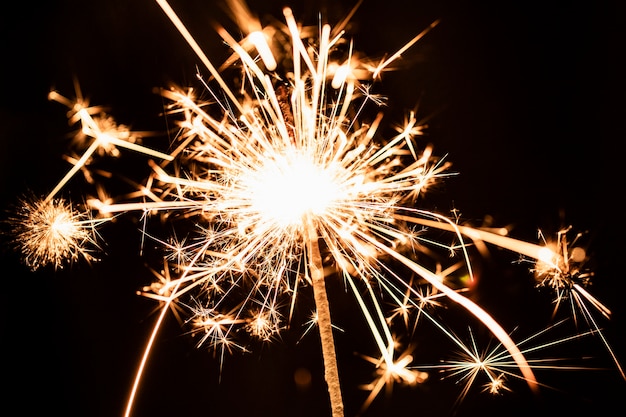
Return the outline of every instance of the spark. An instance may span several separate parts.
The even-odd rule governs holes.
[[[280,325],[281,319],[280,314],[274,310],[269,311],[265,311],[254,314],[252,318],[248,321],[247,328],[248,332],[253,336],[264,341],[271,341],[273,337],[279,334],[282,326]]]
[[[391,314],[387,317],[387,321],[391,324],[400,316],[403,320],[405,327],[409,328],[409,324],[413,321],[413,331],[420,320],[420,315],[429,308],[442,307],[442,300],[446,295],[439,293],[432,285],[419,285],[415,290],[410,279],[402,300],[396,299],[393,304],[394,306],[391,310]],[[411,312],[416,311],[415,318],[411,318]],[[447,275],[439,273],[442,277]],[[466,289],[461,289],[460,292]]]
[[[585,249],[577,244],[582,235],[581,233],[576,234],[573,240],[569,241],[569,235],[572,230],[571,226],[559,231],[554,242],[548,242],[540,230],[540,237],[544,243],[543,251],[535,264],[534,272],[538,287],[546,287],[552,289],[555,295],[554,306],[554,316],[564,300],[570,300],[571,313],[575,321],[580,313],[587,324],[597,334],[616,366],[623,379],[626,379],[626,374],[616,355],[602,332],[594,315],[594,311],[598,312],[607,319],[610,319],[611,311],[595,297],[585,289],[590,283],[593,273],[584,266],[588,258]]]
[[[94,219],[89,212],[81,212],[74,208],[71,203],[62,199],[44,200],[31,197],[25,197],[20,200],[18,211],[8,220],[14,229],[14,245],[19,247],[25,264],[34,270],[50,265],[56,269],[63,267],[67,260],[76,261],[81,258],[89,262],[97,259],[91,253],[98,249],[96,227],[108,219]]]
[[[201,335],[198,345],[208,344],[212,346],[216,351],[221,349],[223,354],[224,350],[230,350],[235,347],[245,350],[245,348],[235,344],[231,341],[230,332],[234,324],[238,324],[245,323],[245,319],[237,318],[232,314],[223,314],[206,308],[196,307],[192,322],[195,328],[194,332]]]
[[[554,315],[564,299],[571,299],[572,315],[576,321],[577,310],[582,314],[585,320],[599,337],[613,361],[622,378],[626,381],[626,374],[618,358],[605,337],[592,313],[592,309],[599,311],[606,319],[610,318],[611,311],[595,297],[584,288],[589,283],[593,273],[584,267],[587,258],[586,251],[581,247],[569,247],[575,244],[582,235],[578,233],[572,242],[568,242],[568,234],[572,227],[565,228],[557,233],[556,243],[548,243],[540,231],[540,237],[545,240],[543,245],[523,241],[506,236],[506,229],[495,232],[467,227],[431,219],[402,217],[407,221],[443,230],[454,231],[468,237],[476,242],[486,242],[517,253],[525,259],[531,259],[535,266],[533,270],[539,287],[547,286],[556,292]]]
[[[74,102],[55,91],[49,93],[49,99],[64,104],[70,108],[68,115],[71,124],[80,122],[81,128],[75,140],[83,144],[89,144],[81,156],[74,165],[58,183],[48,195],[44,201],[49,202],[80,169],[84,167],[93,154],[120,156],[117,147],[123,147],[155,157],[171,161],[171,156],[145,147],[136,143],[137,137],[131,133],[127,126],[117,125],[111,116],[107,115],[102,107],[89,107],[88,101],[83,101],[77,87],[77,98]],[[87,138],[91,138],[90,144]]]
[[[611,311],[583,289],[590,284],[594,272],[585,269],[585,263],[587,256],[585,248],[575,245],[583,234],[577,234],[572,242],[568,238],[571,227],[558,231],[555,242],[548,242],[540,230],[539,235],[544,244],[544,249],[536,263],[533,271],[536,276],[537,286],[551,288],[555,294],[555,304],[554,315],[565,300],[571,300],[576,304],[572,306],[572,311],[575,317],[576,311],[575,305],[582,307],[583,297],[605,317],[610,319]]]
[[[309,320],[302,324],[304,328],[299,340],[300,341],[313,329],[317,327],[318,321],[318,315],[317,311],[313,311],[309,316]],[[344,330],[335,324],[332,324],[333,329],[340,332],[344,332]]]
[[[376,369],[375,374],[377,378],[369,384],[362,386],[362,388],[370,392],[360,409],[360,413],[365,412],[382,390],[383,388],[387,388],[387,394],[391,393],[394,383],[400,383],[405,386],[414,386],[422,383],[426,381],[428,377],[428,373],[407,367],[412,363],[413,359],[411,349],[408,349],[401,353],[397,359],[390,362],[382,358],[378,358],[362,355],[365,360],[375,365]],[[394,347],[390,347],[390,350],[398,350]]]
[[[477,384],[481,375],[486,381],[482,386],[484,392],[494,395],[499,395],[506,391],[513,391],[506,381],[510,379],[526,380],[524,376],[514,372],[518,367],[510,352],[499,343],[492,347],[481,349],[470,326],[469,329],[469,343],[466,343],[452,332],[444,328],[439,323],[434,322],[446,336],[456,344],[458,348],[456,359],[442,361],[440,365],[420,365],[420,369],[438,369],[446,374],[443,378],[455,378],[457,384],[463,383],[462,389],[455,403],[455,407],[459,405],[468,394],[473,386]],[[588,331],[559,339],[529,346],[530,343],[566,321],[562,320],[536,333],[517,343],[524,355],[528,356],[533,353],[566,343],[579,340],[583,337],[591,335],[596,331]],[[544,358],[529,360],[529,365],[536,369],[580,370],[589,368],[558,364],[566,358]],[[544,387],[549,388],[545,384],[540,384]]]

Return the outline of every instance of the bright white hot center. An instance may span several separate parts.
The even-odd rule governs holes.
[[[322,216],[338,195],[338,188],[331,169],[326,168],[316,163],[310,155],[295,150],[281,155],[274,155],[266,160],[259,168],[250,173],[250,177],[246,180],[250,195],[251,210],[259,214],[264,220],[283,227],[301,224],[305,215]]]

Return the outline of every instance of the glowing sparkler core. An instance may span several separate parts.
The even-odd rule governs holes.
[[[339,186],[336,181],[337,176],[332,174],[332,170],[319,165],[307,153],[291,148],[277,158],[263,158],[259,167],[241,176],[239,182],[241,193],[249,196],[251,212],[258,213],[260,218],[278,228],[282,229],[294,226],[301,229],[305,216],[323,216],[336,200],[341,197]]]

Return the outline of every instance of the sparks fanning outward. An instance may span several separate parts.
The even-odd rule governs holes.
[[[107,219],[93,219],[88,212],[81,212],[74,208],[72,204],[62,199],[40,200],[31,197],[22,199],[19,203],[19,208],[10,220],[14,227],[14,234],[15,244],[20,247],[25,264],[34,269],[51,265],[55,268],[62,267],[68,260],[75,261],[81,258],[88,261],[95,260],[93,252],[98,250],[96,238],[96,227]]]
[[[496,320],[448,281],[448,265],[432,267],[415,260],[436,249],[457,250],[469,277],[473,277],[466,241],[485,242],[517,252],[539,263],[543,271],[561,271],[566,254],[490,232],[462,226],[444,216],[414,208],[416,202],[431,184],[447,174],[448,164],[418,141],[423,129],[413,112],[394,136],[382,139],[379,130],[383,115],[365,118],[365,109],[382,103],[371,91],[371,84],[405,51],[436,25],[436,21],[383,62],[361,59],[344,36],[345,21],[334,27],[325,24],[313,29],[298,26],[290,9],[284,9],[284,25],[262,26],[241,2],[230,2],[245,38],[238,43],[224,28],[216,29],[234,54],[220,70],[214,66],[165,0],[156,0],[208,70],[208,76],[198,75],[203,90],[171,88],[160,91],[168,101],[170,117],[179,117],[178,131],[167,154],[141,145],[131,131],[114,123],[100,108],[89,107],[79,96],[74,103],[54,91],[49,98],[69,106],[71,122],[81,123],[80,139],[85,149],[79,158],[69,158],[74,165],[45,199],[25,203],[25,214],[15,219],[26,262],[34,268],[50,264],[61,266],[63,259],[92,258],[86,244],[94,245],[94,226],[115,214],[140,213],[146,225],[144,237],[154,239],[163,250],[163,265],[154,284],[143,289],[142,294],[161,302],[161,310],[137,371],[125,412],[130,416],[145,367],[167,311],[186,307],[199,345],[209,346],[222,356],[233,349],[246,350],[243,334],[270,341],[291,323],[301,291],[313,291],[315,302],[315,323],[319,330],[333,417],[344,415],[325,279],[343,280],[369,327],[378,350],[375,357],[365,357],[378,369],[366,406],[382,389],[395,381],[411,385],[426,380],[427,373],[410,367],[413,356],[400,348],[390,328],[391,317],[409,321],[409,309],[437,323],[424,309],[447,298],[463,307],[492,332],[503,348],[497,357],[507,357],[533,391],[539,386],[525,354]],[[95,157],[119,156],[119,147],[149,156],[152,174],[132,193],[113,200],[101,191],[86,203],[102,220],[84,218],[56,196],[81,169],[92,180],[89,163]],[[462,243],[458,247],[425,239],[417,230],[424,227],[443,230]],[[169,239],[149,234],[150,219],[166,220],[176,233]],[[606,316],[609,311],[575,282],[574,288]],[[239,83],[227,84],[222,75],[236,67]],[[390,315],[384,312],[382,297],[398,305]],[[489,372],[495,392],[501,390],[502,377]],[[476,351],[465,348],[465,353],[481,362]],[[455,342],[460,344],[454,334],[444,331]]]
[[[517,365],[511,357],[509,352],[499,343],[494,346],[481,347],[470,327],[469,332],[469,343],[465,343],[463,339],[444,327],[439,323],[435,323],[456,347],[454,358],[437,365],[424,365],[420,366],[423,370],[434,369],[443,373],[445,377],[455,379],[456,383],[463,386],[456,403],[460,404],[474,385],[480,380],[484,381],[482,387],[483,391],[493,395],[498,395],[511,390],[508,380],[524,378],[514,371]],[[564,365],[566,358],[548,358],[544,357],[532,358],[533,353],[566,343],[578,341],[583,337],[593,335],[594,331],[579,333],[565,338],[538,343],[538,339],[550,330],[564,323],[565,319],[546,328],[517,343],[528,360],[535,370],[541,369],[582,370],[586,368],[579,366]],[[536,345],[529,345],[532,341]]]

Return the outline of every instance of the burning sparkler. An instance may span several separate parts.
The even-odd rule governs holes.
[[[219,352],[220,358],[232,350],[246,350],[245,335],[268,342],[290,325],[301,291],[312,291],[315,302],[314,324],[318,326],[333,417],[344,415],[326,280],[342,279],[367,324],[378,351],[374,357],[365,356],[378,369],[364,407],[393,382],[414,385],[427,380],[426,371],[409,368],[414,356],[399,346],[390,327],[394,318],[399,318],[409,327],[411,311],[436,323],[426,308],[449,299],[474,316],[500,341],[498,349],[485,359],[475,348],[466,347],[451,333],[444,331],[473,362],[449,365],[468,380],[463,396],[480,370],[490,378],[489,390],[496,393],[506,389],[504,365],[516,367],[532,391],[539,387],[525,353],[494,318],[448,279],[459,268],[471,279],[470,244],[490,244],[522,254],[532,260],[556,282],[562,282],[567,253],[514,239],[498,233],[462,226],[448,217],[415,208],[416,202],[431,184],[450,174],[448,163],[419,141],[424,128],[412,111],[391,138],[381,138],[382,113],[367,120],[364,109],[384,102],[371,92],[372,85],[397,58],[438,24],[436,20],[387,59],[378,62],[361,58],[343,31],[346,22],[311,29],[299,26],[290,8],[284,8],[284,23],[263,27],[241,1],[228,2],[245,39],[237,41],[223,27],[216,29],[233,54],[224,66],[216,68],[166,0],[156,0],[208,71],[208,76],[197,74],[203,90],[173,88],[160,90],[168,105],[169,117],[178,117],[178,128],[168,152],[146,148],[128,128],[117,124],[100,107],[92,107],[78,94],[75,101],[53,92],[49,98],[68,106],[70,122],[80,124],[81,156],[69,159],[73,166],[44,200],[24,203],[25,214],[14,219],[27,265],[35,268],[52,264],[59,267],[64,259],[93,258],[86,246],[95,244],[95,226],[120,213],[141,213],[145,228],[143,237],[157,243],[165,260],[155,282],[140,293],[160,302],[160,312],[139,364],[125,410],[130,417],[144,371],[167,312],[186,310],[190,318],[186,320],[199,344]],[[145,155],[152,173],[143,182],[134,182],[136,191],[115,199],[102,195],[86,201],[93,218],[79,213],[57,196],[78,171],[89,173],[91,158],[119,156],[121,148]],[[462,262],[431,267],[416,259],[440,248],[461,254]],[[155,216],[176,230],[174,237],[152,236],[147,229]],[[459,244],[432,241],[421,235],[419,228],[442,230]],[[224,80],[224,72],[236,68],[238,83]],[[397,305],[390,315],[384,311],[382,297]],[[597,301],[594,305],[603,312],[609,311]],[[590,301],[591,295],[573,284]]]

